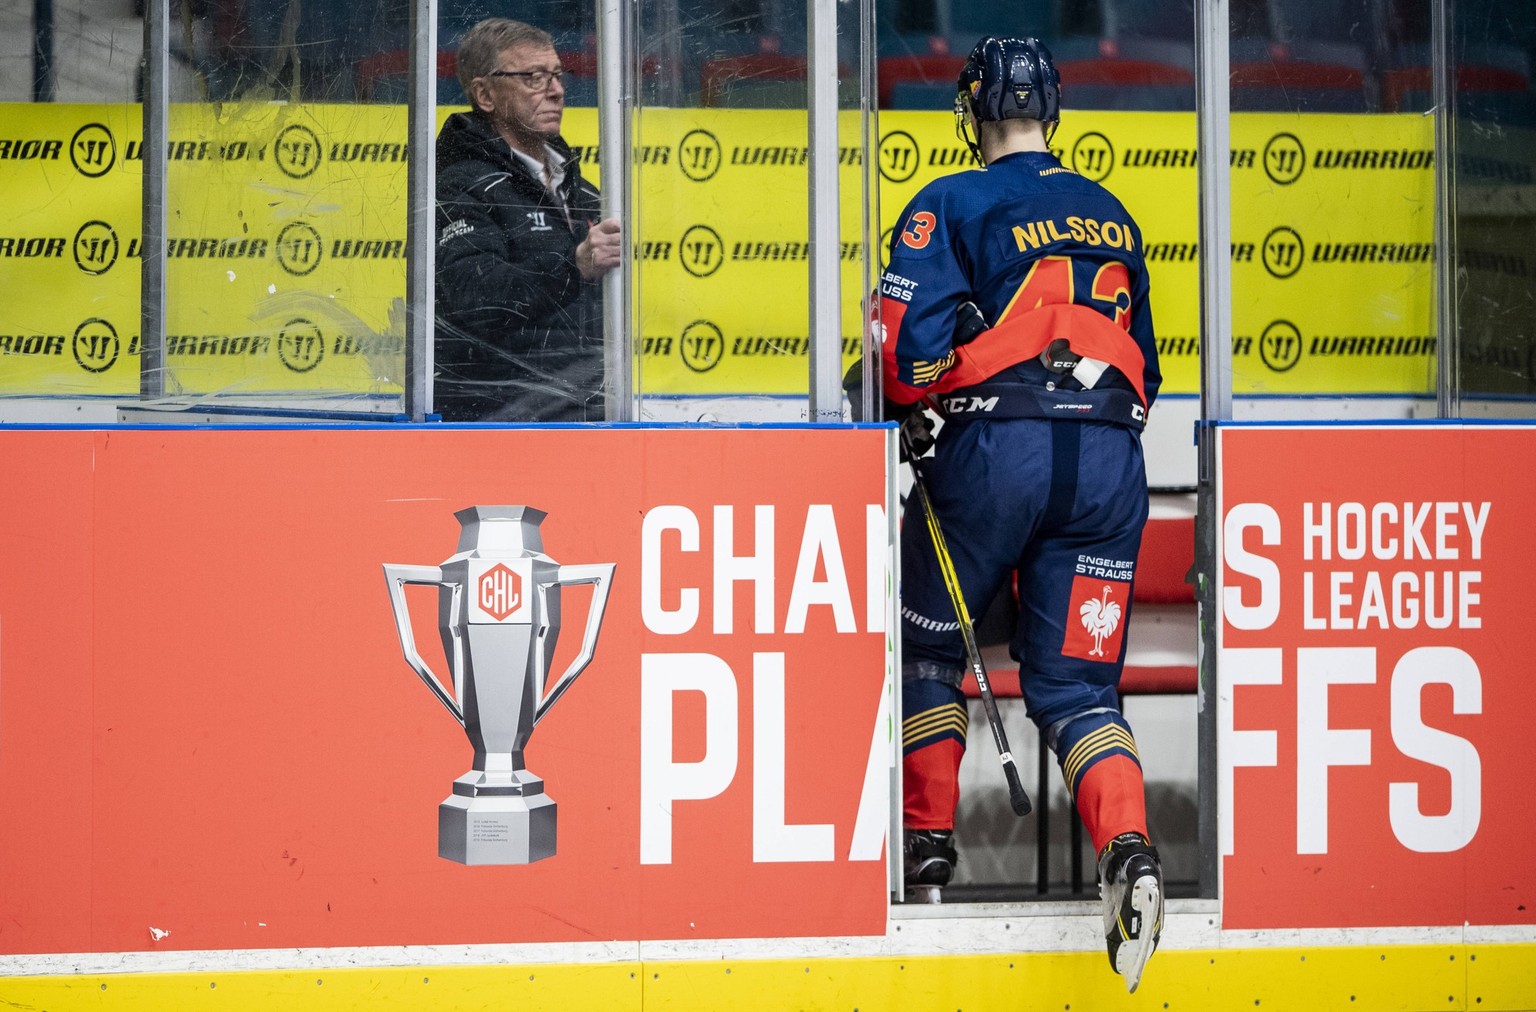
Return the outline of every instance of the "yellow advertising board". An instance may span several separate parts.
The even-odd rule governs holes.
[[[408,145],[403,107],[253,103],[172,106],[168,147],[167,392],[398,395],[403,369]],[[1424,117],[1238,114],[1232,121],[1233,386],[1238,393],[1422,393],[1433,389],[1433,136]],[[809,221],[805,114],[774,110],[653,109],[642,112],[636,128],[635,277],[642,394],[715,395],[804,392],[808,377]],[[12,200],[0,240],[0,395],[123,396],[139,390],[142,133],[137,105],[0,105],[0,187]],[[1052,141],[1064,163],[1115,191],[1142,225],[1167,392],[1198,390],[1199,266],[1195,121],[1192,114],[1102,112],[1068,115]],[[947,113],[889,112],[880,118],[880,219],[886,237],[910,196],[940,173],[975,171]],[[856,354],[862,330],[861,175],[857,115],[847,113],[839,152],[844,355]],[[572,109],[564,130],[590,177],[602,180],[594,110]]]
[[[1423,393],[1434,389],[1433,258],[1433,124],[1423,116],[1235,114],[1231,124],[1233,343],[1234,390],[1238,393]],[[1066,166],[1105,185],[1125,203],[1142,229],[1152,281],[1153,307],[1165,392],[1193,393],[1199,389],[1199,241],[1196,121],[1187,113],[1088,112],[1065,115],[1051,145]],[[882,219],[890,229],[908,198],[933,177],[968,165],[968,150],[954,134],[950,116],[927,113],[886,113],[881,116]]]

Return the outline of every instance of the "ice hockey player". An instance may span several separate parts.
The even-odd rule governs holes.
[[[957,84],[957,128],[983,168],[939,177],[910,200],[893,234],[888,268],[881,278],[882,387],[888,414],[913,431],[912,412],[927,408],[944,419],[931,460],[924,461],[927,488],[949,547],[968,612],[979,617],[1016,572],[1019,618],[1010,645],[1029,715],[1056,756],[1078,813],[1097,851],[1108,958],[1133,992],[1162,930],[1163,886],[1158,854],[1149,842],[1141,761],[1118,697],[1134,570],[1149,505],[1140,436],[1160,382],[1141,232],[1123,205],[1102,186],[1061,165],[1048,146],[1060,116],[1061,82],[1047,47],[1035,39],[985,37],[971,51]],[[969,669],[956,616],[914,496],[902,529],[904,851],[907,886],[916,893],[948,884],[958,858],[953,833],[968,716],[961,676]]]

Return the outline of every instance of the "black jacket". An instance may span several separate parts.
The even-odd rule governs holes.
[[[599,215],[599,192],[581,177],[576,157],[561,139],[550,142],[565,158],[564,194],[570,217],[483,116],[456,112],[446,120],[437,140],[437,190],[436,331],[434,405],[446,421],[601,421],[604,410],[601,285],[581,280],[573,253]]]

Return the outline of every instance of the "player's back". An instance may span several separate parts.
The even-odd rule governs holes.
[[[984,316],[997,323],[1011,310],[1058,302],[1077,302],[1114,319],[1117,311],[1129,311],[1130,284],[1145,273],[1140,231],[1120,201],[1103,186],[1064,167],[1050,154],[1026,152],[1000,158],[984,172],[950,178],[958,184],[947,197],[968,262],[964,265]],[[1105,266],[1115,261],[1124,267],[1114,273],[1127,289],[1125,297],[1107,298]],[[1023,306],[1017,300],[1032,295]]]

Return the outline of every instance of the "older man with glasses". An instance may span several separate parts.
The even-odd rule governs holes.
[[[562,67],[550,35],[534,26],[498,17],[479,22],[463,37],[458,52],[458,75],[471,109],[448,117],[437,140],[437,333],[435,353],[435,406],[446,421],[601,421],[604,413],[601,278],[619,264],[621,229],[617,219],[599,220],[599,191],[581,176],[578,159],[560,135],[565,102]]]

